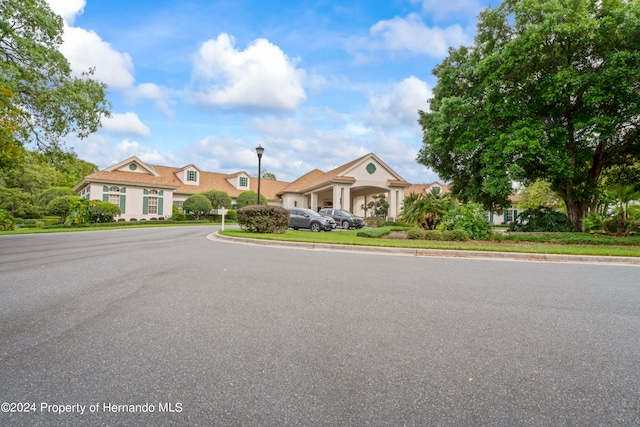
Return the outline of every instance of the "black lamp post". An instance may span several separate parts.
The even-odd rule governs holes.
[[[256,147],[256,151],[258,158],[258,189],[257,194],[258,192],[257,199],[257,203],[259,206],[261,201],[260,198],[260,190],[261,170],[261,160],[264,150],[264,149],[260,144],[258,145],[260,146]]]

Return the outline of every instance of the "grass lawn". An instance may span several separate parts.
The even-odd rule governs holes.
[[[212,226],[220,224],[208,222],[192,222],[186,221],[183,223],[164,223],[160,221],[139,221],[137,222],[130,222],[114,223],[99,225],[71,227],[51,227],[43,228],[23,227],[12,230],[0,230],[0,236],[5,235],[28,234],[38,234],[49,233],[70,232],[92,231],[103,230],[124,229],[137,228],[152,228],[165,227],[188,226]]]
[[[550,254],[576,255],[640,257],[640,237],[628,238],[623,240],[617,239],[601,239],[595,238],[592,243],[574,243],[592,240],[591,236],[580,233],[562,233],[567,236],[553,235],[545,240],[544,235],[531,236],[534,241],[511,241],[506,238],[503,242],[487,241],[477,241],[455,242],[396,239],[384,238],[369,238],[357,236],[358,230],[339,231],[312,233],[314,232],[288,230],[283,234],[272,234],[248,233],[239,229],[227,229],[219,233],[223,235],[233,237],[300,242],[350,245],[413,248],[455,250]],[[522,236],[518,240],[525,240]],[[584,239],[578,238],[584,235]]]

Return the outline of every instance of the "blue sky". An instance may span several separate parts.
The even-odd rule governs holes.
[[[192,163],[203,170],[226,173],[244,170],[251,174],[257,174],[256,145],[266,148],[261,165],[281,180],[291,181],[315,168],[327,171],[372,151],[411,183],[431,183],[439,177],[415,161],[422,139],[417,110],[426,110],[436,81],[430,71],[445,58],[448,47],[472,43],[479,11],[500,2],[483,0],[353,0],[348,2],[328,0],[282,0],[275,2],[248,0],[128,0],[47,0],[53,10],[65,19],[64,43],[61,48],[76,74],[95,66],[97,79],[109,84],[108,97],[112,105],[112,118],[103,121],[103,129],[84,140],[68,139],[67,144],[83,159],[98,165],[101,169],[134,155],[152,164],[182,167]]]

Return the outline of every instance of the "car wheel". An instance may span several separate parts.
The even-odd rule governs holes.
[[[319,223],[313,222],[310,226],[311,231],[314,232],[319,232],[321,228]]]
[[[342,228],[345,229],[349,229],[350,227],[350,225],[348,221],[346,220],[342,222]]]

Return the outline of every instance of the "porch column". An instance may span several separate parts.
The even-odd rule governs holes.
[[[351,206],[350,187],[343,187],[342,198],[342,202],[341,209],[347,210],[352,212]]]
[[[333,185],[332,187],[333,205],[332,205],[334,209],[340,209],[341,205],[341,197],[343,192],[343,188],[342,187],[337,185]]]
[[[388,218],[393,218],[393,220],[396,220],[398,211],[397,210],[398,191],[397,190],[393,188],[389,190],[389,201]]]
[[[310,209],[317,211],[318,209],[318,195],[316,192],[312,192],[310,195]]]

